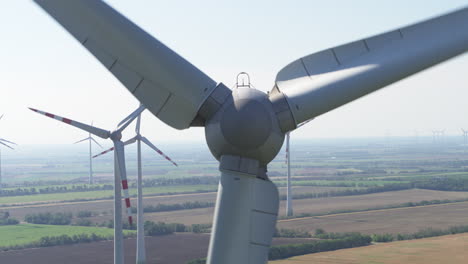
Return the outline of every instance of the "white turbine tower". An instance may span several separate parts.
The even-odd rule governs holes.
[[[119,186],[121,182],[123,189],[129,224],[132,225],[133,221],[132,216],[126,171],[125,162],[124,144],[121,140],[122,136],[122,132],[141,112],[145,110],[144,106],[141,106],[122,121],[116,130],[110,131],[88,125],[66,118],[32,108],[29,108],[35,112],[57,120],[78,128],[99,137],[106,139],[110,138],[113,142],[114,147],[111,150],[115,150],[114,155],[114,264],[122,264],[124,255],[123,246],[122,213],[122,201],[121,190]]]
[[[411,75],[468,51],[468,8],[463,9],[419,23],[322,51],[299,59],[286,66],[277,74],[274,87],[268,94],[252,88],[242,87],[231,90],[221,83],[217,83],[193,65],[102,1],[46,0],[34,0],[67,30],[89,51],[152,113],[168,125],[177,129],[185,129],[195,126],[204,126],[207,143],[211,152],[220,163],[221,176],[207,260],[207,264],[249,264],[266,263],[278,212],[279,197],[277,188],[267,177],[267,166],[280,151],[286,133],[295,129],[300,124]]]
[[[88,136],[88,137],[84,139],[78,141],[73,144],[76,144],[85,141],[89,141],[89,184],[93,184],[93,176],[92,157],[92,142],[93,142],[102,148],[102,147],[92,136],[90,132]],[[93,125],[91,122],[91,126]]]
[[[290,143],[290,132],[286,132],[286,154],[287,174],[287,194],[286,211],[286,215],[289,216],[293,216],[292,195],[293,197],[292,190],[291,176],[290,159],[291,152]],[[296,126],[298,128],[302,126],[311,121],[312,120],[308,120],[308,121],[302,123]]]
[[[144,210],[143,201],[142,178],[142,171],[141,148],[141,141],[154,150],[163,157],[174,165],[178,166],[175,162],[161,151],[155,146],[145,137],[140,134],[141,114],[137,117],[136,129],[135,127],[136,136],[124,142],[124,145],[128,145],[137,142],[137,158],[138,170],[137,187],[138,191],[137,216],[137,245],[136,264],[142,264],[146,263],[146,254],[144,236],[144,215],[143,217]],[[113,147],[92,157],[94,158],[100,156],[109,152],[113,150]]]
[[[11,144],[16,145],[17,145],[16,143],[9,141],[5,139],[0,138],[0,144],[7,147],[11,149],[13,149],[14,148],[10,146]],[[2,189],[2,171],[1,154],[1,147],[0,149],[0,192]],[[3,117],[3,115],[1,115],[0,118],[1,120]]]

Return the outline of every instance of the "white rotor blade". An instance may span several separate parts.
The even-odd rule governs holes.
[[[136,134],[139,135],[140,133],[141,118],[141,114],[140,114],[137,119],[137,121],[135,129]]]
[[[114,147],[112,147],[104,151],[99,153],[99,154],[92,156],[92,158],[95,158],[102,155],[112,151],[114,150]]]
[[[144,106],[140,104],[140,106],[134,111],[120,122],[118,125],[118,127],[119,127],[133,117],[134,119],[134,116],[135,112],[139,111],[142,108],[146,109],[145,108]]]
[[[173,165],[178,166],[173,160],[166,155],[160,150],[150,142],[147,138],[143,137],[141,137],[141,140],[148,146],[154,150],[159,154],[165,158],[167,160],[173,164]]]
[[[105,3],[99,0],[90,1],[62,0],[34,0],[40,6],[56,20],[101,62],[113,75],[117,77],[126,88],[157,117],[167,124],[178,129],[187,129],[197,114],[200,107],[217,85],[213,80],[183,58]]]
[[[353,42],[307,56],[293,62],[284,68],[277,74],[275,87],[270,94],[270,98],[274,98],[277,94],[283,93],[292,112],[296,125],[327,112],[374,91],[467,51],[468,43],[468,7],[448,14],[406,27],[365,39]]]
[[[93,156],[92,158],[95,158],[104,154],[105,154],[114,150],[114,147],[112,147],[98,154]],[[123,143],[125,146],[131,144],[132,144],[136,141],[136,137],[135,137],[133,138],[132,138],[128,140]],[[92,140],[94,140],[93,138]]]
[[[96,144],[102,148],[103,148],[102,145],[101,145],[92,137],[89,138]]]
[[[76,142],[73,143],[76,144],[90,139],[90,137],[87,137],[87,138],[80,140]]]
[[[116,131],[122,131],[136,118],[146,109],[143,105],[139,105],[141,106],[139,107],[127,117],[122,121],[118,124],[118,130]]]
[[[4,114],[3,113],[0,117],[0,120],[3,118]]]
[[[10,146],[0,141],[0,145],[1,144],[11,149],[15,149]]]
[[[132,214],[131,210],[130,197],[128,189],[127,174],[126,175],[125,157],[124,146],[123,142],[119,141],[114,141],[114,148],[116,152],[116,156],[117,160],[115,161],[119,170],[120,177],[122,185],[123,193],[125,201],[125,206],[126,206],[129,223],[131,226],[133,223]]]
[[[46,116],[57,120],[78,128],[88,132],[99,137],[106,139],[110,137],[110,132],[99,128],[82,123],[66,118],[49,113],[39,110],[32,108],[28,108],[31,110],[35,112]]]
[[[0,138],[0,141],[6,142],[12,144],[17,145],[17,144],[11,141],[9,141],[5,139]]]

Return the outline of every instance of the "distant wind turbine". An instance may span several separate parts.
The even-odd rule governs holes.
[[[286,215],[289,216],[293,216],[292,195],[291,172],[290,171],[290,132],[289,132],[287,133],[286,134],[286,154],[287,174],[287,194],[286,211]],[[297,128],[301,127],[302,126],[311,121],[312,120],[308,120],[308,121],[302,123],[297,126]]]
[[[93,179],[93,175],[92,158],[92,142],[93,142],[102,148],[102,147],[92,136],[90,132],[88,136],[88,137],[84,139],[78,141],[73,144],[76,144],[85,141],[89,141],[89,184],[93,184],[94,183]],[[91,123],[91,127],[93,124],[94,123]]]
[[[144,211],[143,201],[142,178],[141,144],[141,141],[154,150],[163,157],[174,165],[178,166],[175,162],[161,151],[155,146],[145,137],[140,134],[141,114],[137,117],[136,129],[135,127],[136,136],[124,142],[124,145],[128,145],[137,142],[138,175],[137,184],[138,193],[137,216],[137,245],[136,264],[142,264],[146,263],[146,256],[144,236],[144,219],[143,215]],[[95,158],[111,151],[113,151],[113,147],[92,157]],[[122,122],[126,121],[124,119]]]
[[[124,144],[121,140],[123,130],[142,112],[145,108],[141,106],[133,112],[120,123],[116,130],[110,131],[88,125],[66,118],[31,108],[30,110],[65,123],[88,132],[104,139],[110,138],[113,142],[115,151],[114,156],[114,264],[122,264],[124,255],[123,247],[122,202],[121,189],[118,187],[121,181],[129,223],[131,226],[133,221],[132,216],[126,171],[125,162]]]
[[[10,144],[17,145],[16,143],[9,141],[5,139],[0,138],[0,144],[7,147],[11,149],[13,149],[14,148],[8,145]],[[1,148],[0,150],[0,191],[2,188],[2,181],[1,164]],[[3,113],[0,117],[1,120],[3,117]]]

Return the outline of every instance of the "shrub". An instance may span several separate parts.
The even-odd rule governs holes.
[[[91,211],[86,210],[84,211],[80,211],[77,213],[77,217],[80,218],[92,217],[93,216],[93,212]]]

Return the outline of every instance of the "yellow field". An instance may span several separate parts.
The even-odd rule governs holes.
[[[360,264],[400,264],[404,263],[419,264],[464,264],[468,263],[468,234],[457,234],[432,238],[386,243],[351,249],[346,249],[340,250],[294,257],[289,259],[276,261],[270,261],[269,264]]]

